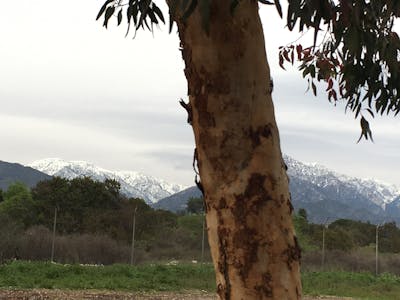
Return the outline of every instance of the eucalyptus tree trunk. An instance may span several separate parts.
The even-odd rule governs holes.
[[[257,1],[242,0],[232,15],[229,9],[232,0],[211,1],[209,35],[202,27],[202,20],[199,8],[184,22],[177,20],[188,86],[189,102],[187,108],[195,137],[198,167],[205,198],[208,237],[215,269],[218,293],[221,299],[301,299],[301,286],[299,270],[300,250],[294,233],[291,216],[292,210],[285,166],[281,154],[279,137],[271,95],[270,74],[265,51],[264,37],[258,11]]]

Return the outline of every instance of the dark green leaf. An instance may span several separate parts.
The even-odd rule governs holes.
[[[170,0],[169,9],[169,33],[171,33],[177,8],[179,0]]]
[[[148,15],[150,19],[152,24],[158,24],[158,20],[157,20],[156,16],[152,10],[150,10],[152,9],[148,10]]]
[[[275,5],[280,16],[282,19],[283,14],[282,12],[282,8],[279,0],[274,0],[275,4]],[[270,1],[265,1],[268,2]]]
[[[100,10],[96,18],[97,21],[102,15],[104,13],[106,9],[108,4],[114,1],[115,0],[107,0],[103,5]]]
[[[113,14],[115,10],[115,7],[114,6],[106,8],[105,17],[104,21],[103,26],[107,28],[107,25],[109,20]]]
[[[310,67],[310,74],[312,78],[315,78],[316,73],[315,66],[314,65],[310,65],[309,69]]]
[[[152,6],[153,11],[164,24],[165,24],[165,20],[162,12],[159,7],[154,4],[154,1],[153,4],[153,8]]]
[[[374,114],[372,110],[370,108],[366,108],[366,109],[370,114],[374,119]]]
[[[148,24],[145,19],[147,17],[149,8],[152,1],[150,0],[145,0],[141,2],[139,2],[140,17],[139,20],[137,24],[137,28],[141,26],[143,27],[143,22],[150,31],[150,26],[149,28]]]
[[[313,81],[312,83],[311,81],[312,90],[315,97],[317,94],[316,86]]]
[[[118,13],[117,20],[118,23],[117,24],[118,27],[121,23],[122,21],[122,8]]]
[[[268,5],[273,5],[274,3],[270,1],[266,0],[258,0],[260,3]]]
[[[363,136],[367,141],[369,137],[373,143],[374,142],[372,136],[372,131],[370,130],[370,126],[368,121],[362,116],[361,120],[360,121],[361,129],[361,133],[359,138],[357,142],[358,144],[359,142]]]
[[[355,114],[355,118],[357,118],[361,110],[361,104],[360,102],[357,106],[357,108]]]

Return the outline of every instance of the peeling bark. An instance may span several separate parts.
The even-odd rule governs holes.
[[[288,187],[288,180],[280,149],[279,134],[275,120],[271,94],[269,67],[266,58],[263,33],[259,18],[257,1],[246,0],[240,2],[232,17],[229,10],[230,0],[211,1],[210,31],[208,36],[202,29],[200,16],[197,10],[184,22],[177,21],[181,43],[182,55],[185,62],[185,75],[187,79],[191,119],[196,143],[196,158],[204,193],[209,242],[216,273],[218,294],[221,299],[301,299],[301,288],[299,269],[300,251],[294,232],[291,217],[292,209]]]

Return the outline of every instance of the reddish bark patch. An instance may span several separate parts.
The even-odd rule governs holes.
[[[248,181],[248,184],[245,191],[243,195],[247,198],[251,198],[256,196],[261,197],[268,195],[264,188],[264,181],[265,183],[266,176],[260,174],[254,173],[253,173]]]
[[[217,208],[217,211],[220,212],[220,210],[225,209],[229,208],[228,207],[226,200],[223,196],[220,200],[219,204]]]
[[[206,93],[201,93],[197,95],[196,94],[194,101],[194,105],[197,109],[198,115],[199,126],[203,128],[215,127],[216,123],[212,113],[208,112],[208,94]]]
[[[265,181],[267,176],[255,173],[251,175],[246,188],[243,194],[236,196],[237,202],[236,200],[236,205],[239,206],[245,205],[246,207],[242,207],[241,209],[244,213],[246,208],[247,206],[254,213],[258,213],[261,207],[265,205],[266,202],[272,200],[272,198],[264,186]]]
[[[301,258],[301,250],[296,236],[294,236],[294,245],[292,246],[288,246],[288,248],[282,252],[282,256],[284,256],[288,267],[291,271],[291,266],[293,262],[299,262]]]
[[[220,226],[218,227],[219,247],[219,256],[218,263],[218,270],[224,277],[224,283],[219,283],[217,287],[217,292],[221,299],[229,300],[231,296],[231,287],[229,273],[228,255],[226,251],[227,245],[227,240],[223,237],[225,237],[229,234],[228,230]]]
[[[256,237],[257,232],[253,229],[245,226],[243,228],[234,232],[233,241],[233,246],[235,249],[239,249],[243,250],[244,254],[240,257],[236,257],[235,264],[234,263],[236,270],[244,283],[248,277],[252,267],[254,263],[258,262],[257,251],[260,244]]]
[[[270,123],[266,124],[268,125],[258,127],[255,131],[252,127],[250,127],[249,132],[249,136],[252,142],[254,148],[260,145],[261,143],[261,138],[263,138],[270,139],[268,138],[272,137],[272,133],[273,125]]]
[[[258,250],[261,242],[257,236],[257,231],[247,225],[247,218],[250,212],[257,215],[260,211],[260,208],[265,205],[268,201],[272,199],[264,186],[267,176],[255,173],[250,176],[247,186],[243,194],[235,195],[236,200],[231,210],[236,224],[244,224],[241,228],[236,230],[233,234],[232,242],[234,249],[240,249],[243,254],[236,258],[234,265],[241,279],[245,282],[253,266],[258,260]]]
[[[271,298],[273,297],[272,278],[271,274],[268,272],[262,274],[262,283],[261,285],[257,285],[253,288],[256,290],[260,293],[261,293],[265,296]]]

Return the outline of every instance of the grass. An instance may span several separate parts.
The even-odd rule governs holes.
[[[211,265],[196,265],[188,264],[170,265],[152,264],[148,265],[131,267],[127,265],[95,266],[67,265],[55,264],[47,262],[30,262],[16,261],[0,266],[0,287],[29,289],[32,288],[65,289],[97,289],[135,291],[171,291],[198,290],[215,291],[215,284],[213,274],[213,269]]]
[[[161,291],[168,291],[181,292],[189,290],[202,290],[211,292],[215,291],[214,272],[211,264],[182,264],[174,265],[152,264],[132,267],[127,265],[95,266],[68,265],[54,264],[46,262],[31,262],[15,261],[0,266],[0,287],[18,289],[44,288],[51,289],[72,289],[77,290],[88,289],[134,291],[142,292]],[[400,277],[389,274],[384,274],[377,276],[367,273],[335,272],[309,272],[302,274],[303,289],[305,294],[312,295],[329,295],[353,297],[357,299],[379,300],[400,299]]]
[[[358,299],[375,300],[396,300],[400,299],[400,277],[390,274],[381,274],[380,276],[376,276],[370,273],[356,273],[346,272],[311,272],[302,274],[303,290],[305,294],[312,295],[329,295],[351,297]]]

